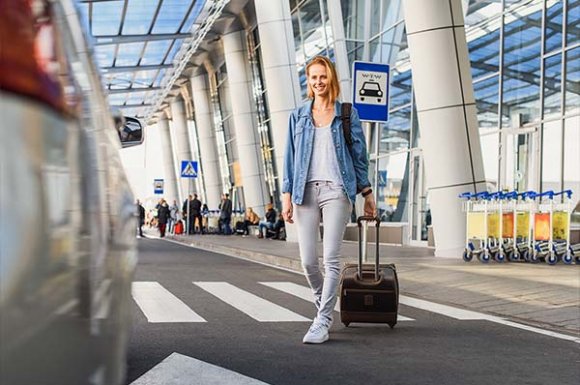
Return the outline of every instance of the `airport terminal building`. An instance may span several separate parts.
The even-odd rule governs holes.
[[[217,209],[222,192],[229,192],[237,210],[251,207],[262,216],[268,202],[280,207],[282,165],[290,112],[306,100],[305,64],[316,55],[327,55],[335,62],[342,90],[341,100],[352,101],[352,65],[356,61],[390,64],[389,121],[363,124],[370,156],[370,176],[380,214],[387,227],[400,230],[399,244],[435,244],[437,255],[456,255],[466,231],[458,194],[464,191],[531,190],[574,190],[573,201],[577,203],[580,189],[580,0],[214,0],[184,0],[167,3],[151,1],[81,1],[81,10],[95,42],[96,55],[109,93],[110,103],[147,122],[147,142],[141,174],[149,183],[135,194],[153,196],[153,179],[163,179],[163,196],[169,201],[183,202],[189,192],[196,192],[211,209]],[[180,178],[182,160],[197,160],[198,167],[196,179]],[[147,172],[154,159],[162,166],[162,173]]]

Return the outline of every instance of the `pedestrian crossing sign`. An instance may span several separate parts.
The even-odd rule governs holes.
[[[184,178],[196,178],[198,173],[198,161],[186,160],[181,162],[181,177]]]

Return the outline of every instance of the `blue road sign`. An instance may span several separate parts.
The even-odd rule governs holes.
[[[390,69],[389,65],[376,63],[356,61],[353,64],[353,105],[358,111],[361,121],[387,122],[388,118],[388,105],[389,73]]]
[[[386,187],[387,185],[387,170],[380,170],[378,174],[378,186],[381,187]]]
[[[181,162],[181,177],[184,178],[196,178],[198,173],[198,161],[186,160]]]
[[[163,194],[164,190],[164,180],[162,179],[154,179],[154,194]]]

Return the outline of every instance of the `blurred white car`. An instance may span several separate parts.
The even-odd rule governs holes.
[[[73,0],[0,0],[0,383],[8,385],[91,384],[115,385],[124,382],[127,343],[130,324],[130,292],[132,276],[136,264],[135,203],[119,159],[122,138],[125,146],[140,144],[143,136],[141,123],[133,118],[114,124]]]

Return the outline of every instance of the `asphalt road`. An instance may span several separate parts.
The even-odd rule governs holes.
[[[352,325],[347,328],[340,324],[337,312],[329,341],[321,345],[303,345],[302,338],[311,323],[304,321],[260,322],[204,289],[202,283],[213,282],[227,283],[309,319],[315,316],[314,304],[293,295],[269,287],[259,282],[288,282],[307,287],[306,280],[300,275],[251,262],[159,240],[143,239],[139,241],[140,259],[134,282],[156,282],[207,322],[149,322],[141,306],[133,302],[133,331],[129,349],[127,385],[131,383],[174,353],[197,359],[273,385],[412,384],[560,384],[580,384],[580,344],[482,320],[459,320],[404,305],[400,306],[400,314],[413,320],[399,322],[394,329],[380,325]]]

